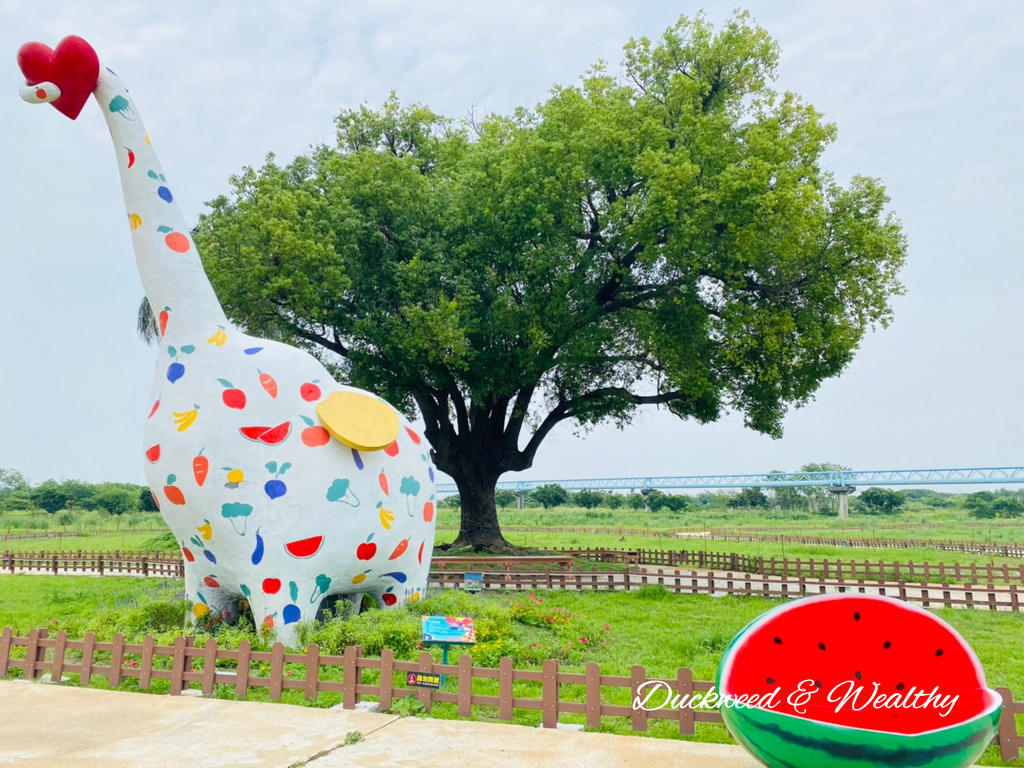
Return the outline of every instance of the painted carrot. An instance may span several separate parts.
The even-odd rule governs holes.
[[[389,557],[389,560],[394,560],[400,557],[408,549],[409,541],[408,539],[404,539],[398,544],[393,552]]]
[[[166,336],[166,329],[168,324],[170,307],[165,307],[159,314],[159,328],[161,337]]]
[[[386,476],[382,471],[378,478],[380,486],[386,495],[389,495],[388,485],[388,481]]]
[[[201,487],[203,486],[207,478],[209,470],[209,462],[208,458],[202,455],[204,448],[199,453],[193,460],[192,465],[194,475],[197,485]]]
[[[258,370],[260,383],[266,391],[271,397],[276,399],[278,392],[278,385],[274,378],[268,374]]]

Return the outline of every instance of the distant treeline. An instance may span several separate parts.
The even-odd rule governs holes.
[[[78,480],[47,480],[36,485],[31,485],[22,474],[14,470],[0,469],[0,512],[41,510],[53,514],[64,511],[83,510],[103,510],[112,515],[120,515],[128,513],[158,511],[149,487],[128,483],[106,483],[92,484]]]
[[[590,509],[599,508],[616,509],[625,507],[640,510],[677,512],[703,508],[728,508],[778,510],[815,513],[827,516],[836,514],[833,494],[820,487],[794,488],[747,488],[737,491],[706,491],[698,494],[670,493],[654,490],[624,494],[591,490],[569,491],[557,484],[546,484],[528,492],[525,501],[527,507],[549,509],[568,506]],[[1003,489],[966,494],[946,493],[925,489],[896,490],[871,487],[850,498],[851,513],[882,515],[896,515],[908,508],[927,509],[965,509],[971,517],[984,519],[1020,517],[1024,511],[1024,491]],[[517,505],[518,493],[499,489],[494,495],[497,506],[508,509]],[[460,500],[458,494],[441,499],[440,506],[446,508],[460,508]]]

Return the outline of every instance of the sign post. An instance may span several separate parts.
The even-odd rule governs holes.
[[[449,646],[454,645],[470,646],[475,644],[475,632],[472,617],[430,616],[422,616],[422,642],[424,646],[431,645],[440,645],[442,649],[442,664],[449,665]],[[440,685],[444,685],[447,676],[443,674],[440,677]]]

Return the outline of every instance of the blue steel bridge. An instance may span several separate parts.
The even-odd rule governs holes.
[[[1024,467],[879,470],[862,471],[852,470],[839,471],[750,474],[573,479],[525,480],[498,481],[497,489],[524,493],[549,483],[557,484],[568,490],[627,491],[664,490],[793,487],[818,486],[829,488],[838,493],[850,493],[858,487],[875,486],[906,486],[980,484],[1009,484],[1024,483]],[[446,494],[458,493],[455,483],[438,483],[437,493]]]

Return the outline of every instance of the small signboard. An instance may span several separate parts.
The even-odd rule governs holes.
[[[483,582],[483,573],[476,573],[468,572],[464,574],[465,578],[463,589],[468,592],[479,592],[482,590]]]
[[[422,634],[424,643],[441,644],[470,645],[475,644],[475,633],[472,617],[432,616],[422,616]]]
[[[406,684],[411,687],[423,687],[435,689],[439,689],[441,684],[441,676],[437,674],[432,674],[412,672],[407,672]]]

